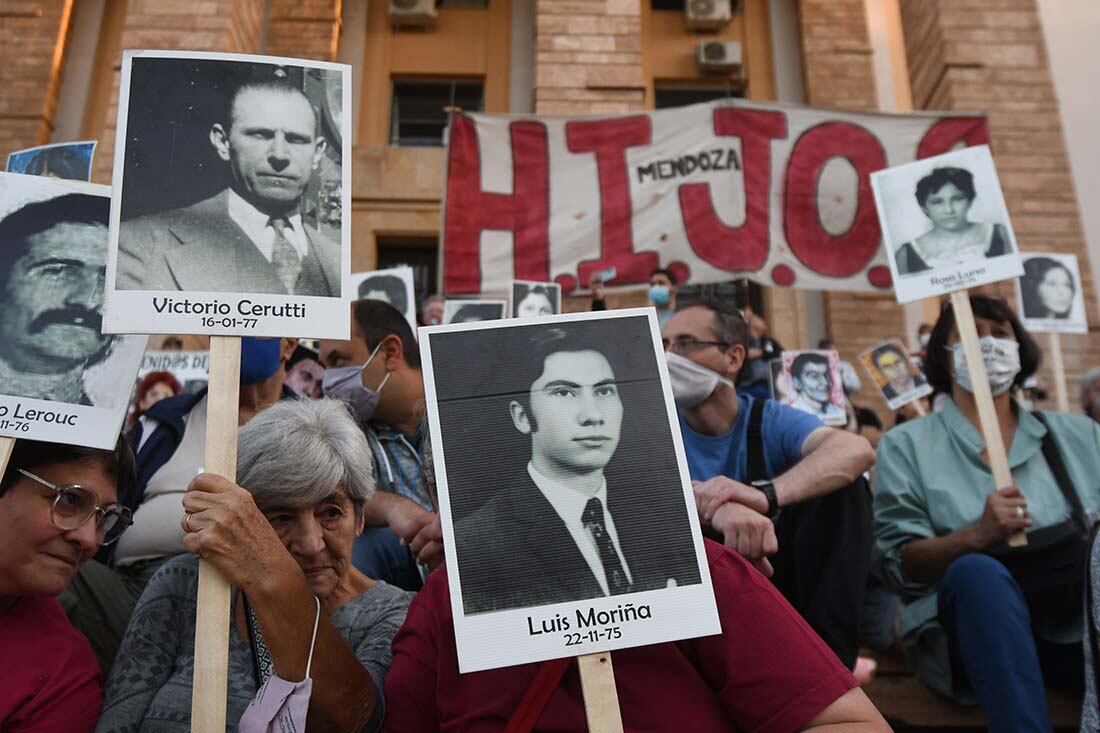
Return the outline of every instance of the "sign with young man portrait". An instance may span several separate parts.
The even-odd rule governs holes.
[[[504,319],[507,314],[508,301],[498,299],[472,300],[447,300],[444,304],[443,324],[479,322]]]
[[[342,139],[350,124],[350,67],[340,64],[254,56],[187,52],[129,51],[123,56],[114,178],[106,327],[112,332],[187,333],[345,338],[349,327],[350,224],[342,214],[350,208],[350,147]]]
[[[465,672],[717,633],[719,629],[691,487],[654,313],[648,308],[424,328],[421,337],[434,461],[447,553],[460,670]]]
[[[899,338],[894,338],[883,342],[860,354],[860,359],[892,411],[902,406],[932,393],[932,389]]]
[[[0,173],[0,412],[0,435],[110,449],[115,445],[146,344],[146,336],[112,336],[101,332],[111,190],[105,186],[53,180],[45,177]]]
[[[835,351],[818,350],[788,351],[782,352],[782,383],[785,387],[784,403],[818,417],[827,425],[837,426],[847,423],[842,379],[839,369],[839,357]]]
[[[416,303],[413,267],[402,266],[387,269],[355,273],[351,276],[356,299],[369,299],[380,300],[392,306],[405,316],[414,332],[418,326],[416,319]]]
[[[511,317],[516,318],[524,318],[557,314],[561,312],[561,285],[554,283],[535,282],[525,281],[511,281]]]
[[[69,180],[90,181],[92,174],[92,163],[97,141],[82,141],[49,144],[11,152],[7,159],[7,171]]]

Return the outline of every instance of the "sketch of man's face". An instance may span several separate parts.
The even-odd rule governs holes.
[[[553,305],[549,297],[544,293],[537,291],[529,291],[517,306],[516,313],[516,317],[529,317],[544,316],[553,314]]]
[[[801,368],[801,373],[793,378],[795,388],[809,399],[823,405],[831,401],[831,384],[828,365],[809,361]]]
[[[512,402],[512,414],[517,429],[532,436],[532,461],[537,466],[546,466],[557,472],[584,474],[603,469],[612,458],[620,439],[623,409],[614,374],[606,357],[594,350],[553,353],[546,358],[543,372],[530,388],[530,415],[526,415],[516,402]]]
[[[898,393],[908,391],[911,383],[911,376],[904,359],[896,351],[886,350],[876,358],[876,364],[890,386]]]
[[[4,293],[0,319],[0,343],[7,361],[20,370],[41,373],[67,371],[90,360],[107,346],[112,337],[101,333],[103,296],[106,262],[107,227],[99,224],[63,222],[29,237],[27,250],[13,265]]]
[[[310,180],[313,169],[319,164],[324,147],[324,140],[317,137],[317,121],[311,105],[304,95],[293,90],[262,88],[246,88],[238,93],[232,105],[228,130],[216,123],[211,130],[211,141],[220,157],[230,164],[234,190],[261,211],[273,215],[286,213],[296,208]]]
[[[961,190],[952,183],[948,182],[939,189],[928,195],[923,204],[924,211],[937,229],[955,232],[966,230],[969,225],[967,215],[972,202]]]

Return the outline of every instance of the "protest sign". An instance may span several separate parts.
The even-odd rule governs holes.
[[[109,332],[190,333],[279,337],[288,335],[346,339],[350,330],[350,222],[343,217],[350,208],[350,148],[341,137],[350,127],[350,66],[270,57],[193,52],[127,51],[123,56],[115,160],[105,329]]]
[[[828,290],[875,291],[890,288],[890,273],[879,247],[880,232],[868,176],[873,171],[946,152],[958,143],[973,145],[989,140],[985,117],[935,114],[884,115],[726,100],[615,117],[543,117],[471,114],[454,114],[449,129],[442,246],[444,293],[452,295],[502,291],[512,279],[558,282],[566,295],[589,285],[594,274],[614,267],[614,287],[646,285],[653,269],[666,266],[680,282],[707,283],[746,277],[765,285]]]
[[[1014,484],[983,358],[983,350],[996,350],[995,343],[980,343],[967,288],[1021,275],[1023,270],[1007,210],[988,146],[981,145],[875,173],[870,176],[899,303],[949,293],[956,327],[973,389],[973,396],[993,478],[994,489]],[[1008,538],[1009,546],[1027,545],[1026,535],[1022,531]]]
[[[512,281],[511,286],[511,317],[516,318],[522,318],[557,314],[561,312],[561,290],[560,285],[553,283],[541,283],[525,281]]]
[[[460,672],[466,672],[718,633],[719,626],[686,462],[654,310],[632,309],[421,328],[420,334],[431,437],[443,528]],[[576,533],[561,518],[575,514],[583,524]]]
[[[90,181],[92,173],[92,165],[97,141],[89,141],[56,143],[10,152],[7,159],[7,171],[69,180]]]
[[[507,313],[508,301],[495,299],[483,300],[447,300],[444,304],[443,324],[474,322],[503,319]]]
[[[905,303],[1019,276],[1023,272],[1007,209],[988,146],[981,145],[873,173],[871,179],[882,224],[884,246],[893,276],[898,302]]]
[[[3,301],[0,311],[0,436],[113,449],[116,445],[147,339],[143,336],[114,336],[101,333],[110,189],[105,186],[0,172],[0,291]]]
[[[374,299],[386,302],[405,315],[414,333],[418,325],[416,319],[416,301],[413,277],[413,268],[406,266],[351,274],[353,289],[356,299]]]
[[[209,369],[209,351],[202,351],[163,350],[165,351],[145,351],[138,375],[139,380],[147,374],[156,371],[165,371],[171,373],[183,386],[183,392],[194,394],[203,387],[207,385]]]
[[[842,380],[837,352],[824,350],[809,350],[793,351],[783,351],[781,359],[782,369],[782,383],[785,388],[785,404],[818,417],[827,425],[837,426],[846,424],[847,420]]]
[[[896,410],[908,403],[932,393],[932,389],[899,338],[894,338],[880,343],[860,354],[860,359],[891,410]]]

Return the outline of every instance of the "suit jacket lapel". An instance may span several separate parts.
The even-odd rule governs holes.
[[[227,194],[224,190],[218,195],[189,207],[185,216],[169,225],[170,234],[187,246],[170,249],[165,255],[169,268],[182,290],[252,293],[286,293],[286,289],[275,273],[274,269],[253,243],[228,215]]]
[[[310,255],[316,257],[325,286],[325,291],[335,297],[341,297],[341,285],[340,246],[338,242],[334,248],[317,229],[305,227],[305,231],[309,244]]]

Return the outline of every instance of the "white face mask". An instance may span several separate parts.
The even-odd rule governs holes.
[[[720,383],[733,387],[732,381],[705,367],[687,358],[671,352],[665,353],[675,404],[682,409],[690,409],[705,401],[717,388]]]
[[[1004,393],[1010,389],[1021,368],[1019,353],[1019,345],[1016,341],[991,337],[981,337],[979,341],[992,396],[997,396]],[[967,367],[962,342],[951,345],[956,380],[960,387],[973,394],[973,383]]]
[[[922,333],[918,335],[919,342],[922,348],[927,346],[929,342],[931,333]]]

